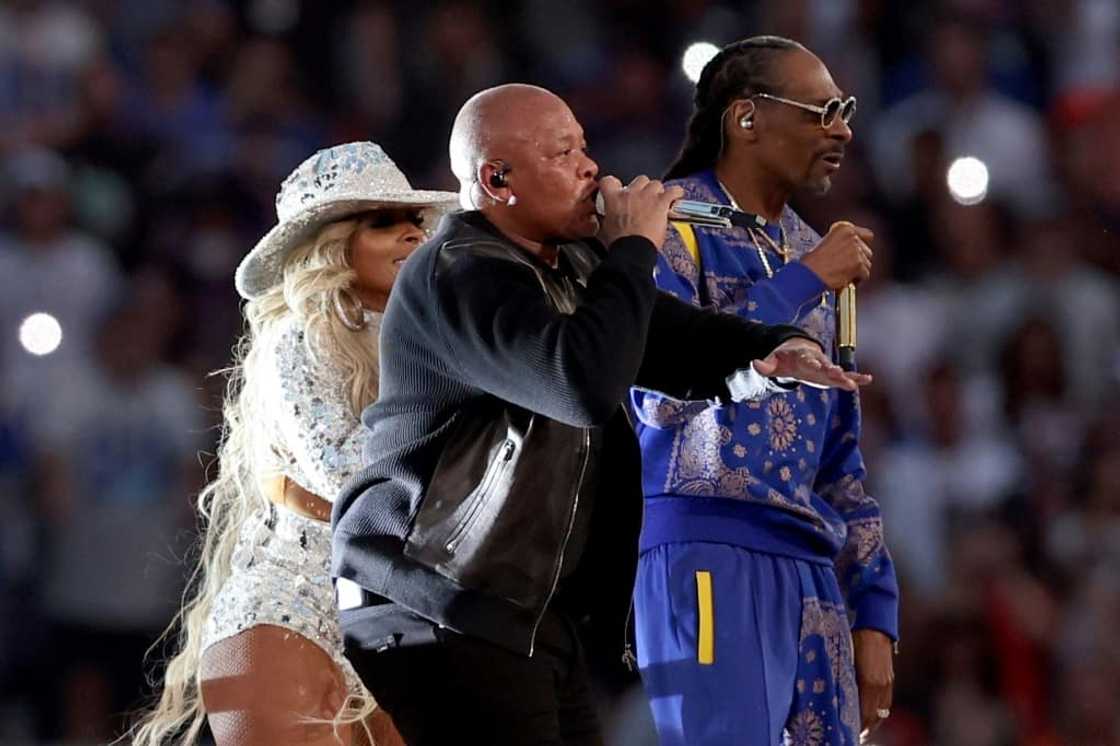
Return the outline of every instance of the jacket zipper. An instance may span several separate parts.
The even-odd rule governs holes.
[[[638,662],[633,644],[631,646],[629,633],[634,616],[635,602],[633,589],[631,592],[629,605],[623,631],[623,652],[621,658],[622,662],[631,673],[638,669]],[[644,521],[645,500],[643,499],[641,504],[642,516],[642,525]],[[629,410],[626,407],[627,418],[630,418]]]
[[[504,442],[500,457],[492,467],[479,489],[477,497],[466,515],[445,542],[444,549],[449,554],[454,554],[465,537],[469,528],[474,522],[479,513],[493,484],[512,457],[515,447],[514,441],[508,439]]]
[[[637,669],[637,659],[632,646],[629,640],[629,632],[633,618],[634,608],[634,600],[632,594],[626,617],[623,633],[623,652],[621,658],[622,662],[631,673]]]
[[[630,643],[629,632],[633,619],[635,602],[632,589],[623,631],[623,651],[621,657],[622,662],[631,673],[637,669],[637,659],[633,647]],[[623,405],[622,410],[632,430],[636,432],[637,428],[630,405]],[[642,502],[643,522],[645,502],[643,498]]]
[[[545,600],[532,628],[530,642],[529,657],[533,656],[537,631],[549,604],[557,588],[563,568],[566,548],[570,539],[574,527],[579,505],[579,494],[582,487],[590,452],[590,435],[588,430],[584,429],[583,455],[579,475],[573,493],[573,503],[565,535],[560,547],[559,555],[550,588]]]

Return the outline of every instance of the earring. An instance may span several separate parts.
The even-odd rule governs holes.
[[[518,203],[517,197],[511,194],[506,202],[507,206],[512,207]]]
[[[366,320],[361,303],[351,291],[345,288],[337,288],[333,294],[333,303],[336,314],[344,327],[351,331],[357,332],[363,330],[366,326]]]

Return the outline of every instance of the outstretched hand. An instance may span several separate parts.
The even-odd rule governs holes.
[[[807,383],[829,388],[839,388],[849,391],[856,391],[859,387],[872,382],[872,377],[867,374],[845,371],[829,359],[817,343],[807,338],[797,337],[785,341],[771,352],[766,358],[754,362],[754,369],[763,376],[791,378]]]

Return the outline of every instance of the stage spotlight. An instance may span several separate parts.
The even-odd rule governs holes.
[[[989,171],[984,162],[975,157],[967,156],[955,159],[947,170],[947,184],[951,197],[958,203],[964,205],[974,205],[984,200],[987,194],[989,179]]]
[[[21,323],[19,331],[19,339],[25,350],[31,354],[38,356],[43,356],[53,353],[61,343],[63,334],[61,326],[55,317],[47,313],[39,312],[29,316]]]
[[[690,45],[684,53],[682,60],[682,69],[690,81],[697,82],[704,67],[719,51],[719,47],[709,42],[697,42]]]

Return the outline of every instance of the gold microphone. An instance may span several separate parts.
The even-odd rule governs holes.
[[[857,341],[856,300],[856,289],[854,284],[849,284],[838,292],[837,298],[838,308],[838,360],[840,367],[847,371],[855,371],[855,353]]]
[[[850,283],[837,293],[837,312],[838,362],[841,368],[847,371],[855,371],[855,353],[857,341],[856,302],[856,289],[854,283]],[[848,221],[836,221],[830,229],[840,225],[854,226]]]

